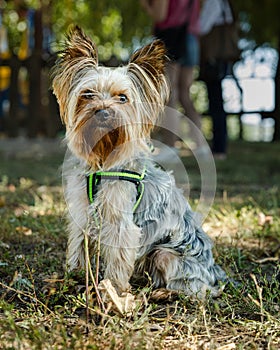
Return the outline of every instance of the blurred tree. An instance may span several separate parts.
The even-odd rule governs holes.
[[[13,132],[13,136],[17,135],[18,126],[15,122],[18,120],[19,98],[23,101],[23,96],[27,96],[26,105],[28,109],[23,118],[28,130],[28,136],[33,137],[39,133],[47,131],[48,135],[55,135],[56,130],[60,127],[56,120],[56,111],[49,111],[50,116],[46,118],[47,112],[45,107],[47,103],[51,108],[53,95],[49,96],[41,88],[48,83],[43,81],[46,65],[52,53],[59,50],[69,26],[73,24],[78,24],[91,36],[98,45],[99,57],[100,61],[106,61],[113,57],[117,60],[126,60],[131,51],[148,39],[151,30],[150,21],[140,6],[139,1],[134,2],[123,0],[91,0],[0,0],[0,7],[1,23],[7,30],[11,58],[9,63],[11,67],[10,99],[10,109],[7,129]],[[20,91],[22,79],[17,79],[25,73],[24,88]],[[21,107],[20,112],[24,111]]]
[[[62,40],[65,33],[71,24],[78,24],[98,43],[100,59],[107,60],[113,55],[120,59],[126,59],[128,55],[129,51],[133,50],[143,42],[148,39],[151,33],[151,21],[141,7],[139,1],[115,0],[61,0],[57,1],[53,0],[0,0],[0,8],[4,15],[4,22],[9,31],[9,40],[10,46],[17,55],[22,41],[23,32],[26,30],[26,13],[27,9],[42,10],[43,16],[43,25],[50,24],[53,35],[52,40],[52,48],[55,52],[59,47],[59,44]]]
[[[141,7],[139,1],[118,0],[5,0],[0,0],[0,10],[3,15],[3,23],[8,28],[9,46],[13,54],[22,57],[28,56],[27,40],[31,38],[28,32],[27,10],[38,10],[42,13],[43,33],[44,42],[42,46],[43,52],[48,48],[54,51],[59,49],[64,35],[70,24],[79,24],[91,36],[98,45],[100,59],[105,61],[114,56],[120,60],[126,60],[132,50],[150,40],[151,30],[151,21]],[[280,12],[280,0],[235,0],[231,1],[240,20],[242,32],[245,38],[249,39],[251,43],[259,44],[268,43],[280,53],[280,22],[277,17]],[[274,113],[276,124],[275,139],[280,139],[280,67],[278,63],[275,84],[276,105]],[[48,40],[44,38],[48,32]]]
[[[270,43],[273,47],[277,48],[279,44],[280,34],[280,23],[279,18],[280,4],[279,0],[260,0],[256,1],[252,0],[235,0],[233,5],[238,12],[242,27],[244,33],[248,39],[254,40],[257,44]]]
[[[280,64],[279,60],[280,54],[280,23],[279,19],[280,7],[280,0],[257,0],[259,1],[251,0],[235,0],[233,4],[236,10],[238,11],[243,35],[245,38],[254,42],[256,46],[267,43],[278,51],[278,60],[275,78],[275,109],[273,113],[275,121],[275,125],[274,140],[280,140]]]
[[[143,40],[147,39],[151,32],[150,19],[146,15],[140,6],[139,1],[115,0],[92,1],[84,0],[73,1],[73,0],[52,1],[52,16],[53,30],[58,41],[59,41],[67,30],[68,26],[74,23],[80,25],[91,36],[98,45],[100,58],[103,60],[108,60],[113,55],[120,59],[126,59],[129,52],[141,44]]]

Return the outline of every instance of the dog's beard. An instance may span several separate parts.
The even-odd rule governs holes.
[[[115,155],[116,151],[125,146],[125,144],[130,141],[127,135],[126,136],[125,128],[122,126],[111,130],[109,128],[109,131],[105,129],[106,133],[103,134],[104,129],[94,130],[93,135],[93,140],[98,140],[94,145],[91,150],[89,159],[92,164],[92,159],[98,162],[101,167],[106,161],[109,162],[111,158]]]
[[[67,131],[66,137],[69,147],[74,154],[83,159],[89,164],[91,168],[96,169],[106,166],[107,168],[115,165],[116,161],[120,164],[133,154],[134,148],[131,143],[131,139],[136,141],[139,137],[139,129],[143,127],[137,123],[132,124],[131,119],[129,122],[127,114],[123,111],[115,111],[108,109],[110,116],[107,121],[100,121],[95,116],[95,112],[87,112],[86,115],[78,116],[72,129]]]

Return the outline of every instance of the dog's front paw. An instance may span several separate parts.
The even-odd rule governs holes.
[[[118,281],[111,280],[110,282],[111,282],[113,287],[114,287],[117,292],[119,296],[121,296],[125,293],[130,293],[131,291],[131,286],[128,282],[126,283],[121,282],[123,283],[121,283]]]

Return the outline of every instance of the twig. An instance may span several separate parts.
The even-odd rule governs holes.
[[[85,262],[86,282],[85,280],[86,288],[86,324],[90,323],[89,322],[89,276],[88,278],[89,272],[89,263],[88,265],[89,257],[88,240],[88,236],[86,231],[85,233],[84,236],[84,240],[85,258]]]
[[[111,317],[108,313],[104,307],[105,313],[104,313],[101,311],[97,309],[93,309],[93,308],[89,306],[89,311],[96,313],[98,315],[103,316],[101,317],[106,317],[110,319],[111,319]],[[86,306],[86,304],[77,299],[76,302],[76,303],[80,305],[80,306],[85,308]]]
[[[87,228],[84,232],[84,243],[85,255],[86,275],[86,317],[87,323],[89,320],[89,274],[93,284],[96,293],[97,301],[100,308],[101,306],[104,311],[105,307],[102,301],[98,288],[98,284],[97,284],[92,271],[89,253],[88,233],[89,229],[89,224]]]
[[[28,270],[29,275],[32,282],[32,286],[34,297],[34,299],[37,301],[38,300],[35,288],[35,282],[29,266],[26,260],[25,259],[25,264]]]
[[[270,262],[279,261],[279,257],[266,257],[268,258],[259,259],[255,259],[251,258],[251,262],[252,261],[256,263],[261,264],[268,262]]]
[[[100,284],[99,283],[99,271],[100,253],[100,243],[101,235],[102,225],[102,221],[101,219],[102,217],[100,212],[98,208],[97,210],[98,214],[99,219],[100,217],[99,231],[96,250],[96,277],[95,282],[96,280],[96,285]]]
[[[206,314],[206,310],[203,304],[201,306],[203,318],[204,324],[208,338],[211,339],[211,336],[209,328],[207,323]]]
[[[260,307],[261,319],[262,324],[264,321],[264,314],[266,313],[263,307],[263,298],[262,296],[263,288],[259,286],[255,275],[254,274],[250,274],[250,275],[253,280],[256,287],[257,292],[258,294],[259,302],[255,301],[255,303]],[[253,301],[254,301],[253,297],[252,300]],[[250,293],[249,296],[250,298]]]
[[[36,297],[35,298],[32,294],[26,293],[22,291],[16,289],[5,284],[1,282],[0,281],[0,286],[4,287],[5,288],[18,294],[22,295],[31,299],[35,299],[37,303],[38,303],[44,307],[48,312],[54,316],[56,316],[56,314],[51,310],[42,302]]]

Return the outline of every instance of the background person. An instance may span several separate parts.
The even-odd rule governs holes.
[[[176,109],[179,102],[183,108],[185,114],[194,124],[200,131],[201,127],[201,117],[196,110],[190,97],[190,88],[193,82],[194,69],[199,63],[199,42],[198,38],[199,28],[199,18],[200,4],[199,0],[141,0],[142,5],[154,21],[154,36],[163,40],[168,50],[168,54],[171,60],[167,66],[166,70],[171,86],[171,94],[168,106]],[[173,147],[177,139],[176,132],[179,128],[179,118],[173,115],[172,118],[172,110],[167,110],[166,117],[163,124],[164,128],[161,133],[164,143]],[[201,145],[201,137],[197,137],[197,132],[190,122],[190,134],[198,149]],[[168,130],[176,131],[171,133]]]
[[[222,80],[230,71],[232,67],[229,60],[219,58],[227,50],[226,46],[230,39],[227,35],[228,31],[223,29],[222,24],[234,24],[234,17],[231,5],[228,0],[203,0],[199,21],[201,41],[200,79],[204,81],[207,88],[209,104],[209,112],[212,119],[213,129],[212,150],[216,159],[225,159],[227,150],[227,115],[224,109],[223,103],[222,86]],[[218,38],[210,37],[211,33],[215,34],[213,29],[220,26],[222,32],[217,34]],[[236,49],[233,48],[237,53],[238,49],[236,42]],[[208,35],[207,41],[203,40]],[[215,48],[215,43],[217,47]]]

